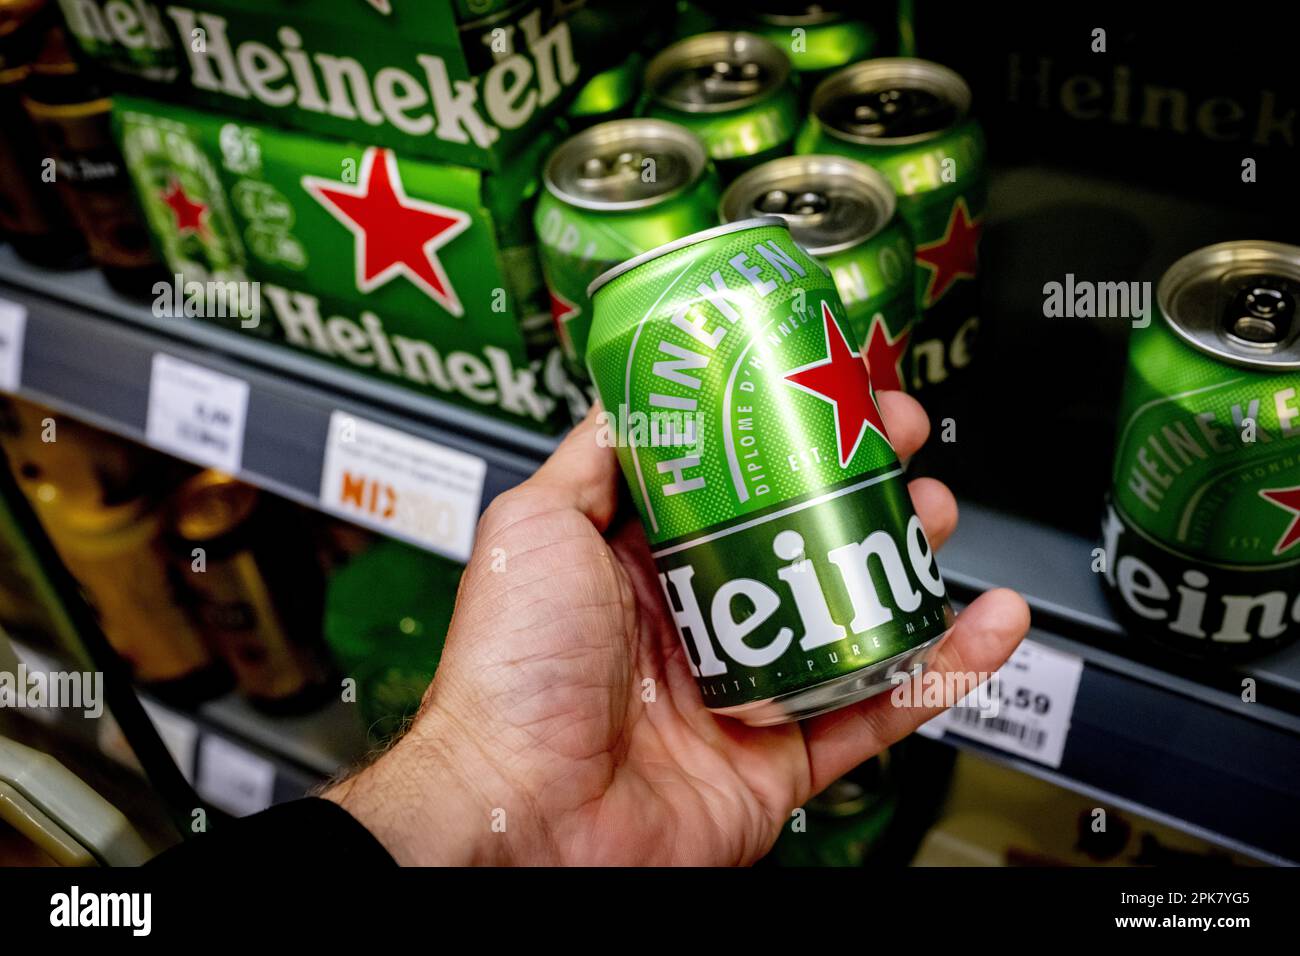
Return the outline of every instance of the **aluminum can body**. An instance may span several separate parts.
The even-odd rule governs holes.
[[[1203,655],[1244,655],[1275,647],[1300,634],[1300,334],[1300,248],[1270,242],[1240,241],[1208,246],[1181,259],[1167,271],[1158,288],[1159,312],[1147,327],[1133,329],[1119,419],[1112,485],[1103,524],[1104,577],[1131,628],[1176,649]]]
[[[888,688],[895,674],[919,668],[952,622],[944,585],[910,499],[835,285],[823,266],[795,243],[783,218],[767,217],[717,226],[627,262],[593,282],[594,321],[587,362],[605,408],[598,440],[614,445],[649,541],[663,590],[707,707],[757,726],[797,720],[840,707]]]

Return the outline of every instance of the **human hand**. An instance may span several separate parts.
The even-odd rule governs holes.
[[[498,497],[483,515],[436,676],[409,731],[375,763],[323,793],[349,811],[403,864],[748,864],[766,853],[796,806],[938,713],[940,708],[895,707],[888,693],[798,724],[753,728],[706,710],[666,606],[639,520],[618,507],[621,478],[613,449],[597,446],[594,414],[576,429],[532,478]],[[960,614],[930,667],[939,672],[993,672],[1003,663],[1029,628],[1029,608],[1013,591],[997,590],[982,595]],[[881,392],[878,403],[900,458],[922,446],[930,427],[918,402],[900,392]],[[945,485],[923,477],[908,487],[931,545],[940,547],[956,526],[957,505]],[[646,679],[653,680],[654,700],[642,699]]]

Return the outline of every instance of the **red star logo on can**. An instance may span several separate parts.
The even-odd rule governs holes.
[[[872,394],[866,366],[860,355],[853,350],[827,305],[824,301],[821,308],[826,346],[826,357],[790,371],[784,377],[786,383],[831,405],[834,411],[839,465],[847,468],[869,427],[888,441],[878,407]]]
[[[936,241],[916,246],[915,259],[930,271],[922,306],[927,308],[939,300],[958,279],[975,279],[977,270],[977,248],[982,226],[980,219],[971,217],[964,197],[959,197],[953,204],[943,237]]]

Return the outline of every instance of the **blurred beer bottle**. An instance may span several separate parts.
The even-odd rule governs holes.
[[[73,58],[62,26],[53,26],[47,32],[24,89],[23,104],[36,129],[42,149],[55,161],[55,181],[65,204],[88,242],[90,258],[116,290],[137,297],[149,296],[155,283],[166,276],[153,250],[150,236],[111,128],[111,101]]]
[[[167,508],[170,549],[182,597],[197,626],[235,674],[238,690],[257,708],[270,713],[300,713],[320,705],[330,693],[321,642],[323,580],[312,542],[303,527],[297,526],[290,509],[235,478],[214,470],[204,470],[186,481],[170,497]]]
[[[165,701],[185,707],[226,691],[231,683],[229,672],[218,662],[178,601],[164,538],[157,486],[172,465],[149,450],[98,431],[23,400],[12,399],[14,416],[0,435],[16,477],[64,564],[80,585],[110,644],[129,665],[134,679]]]
[[[85,264],[85,246],[55,187],[56,166],[40,144],[33,124],[22,102],[40,45],[51,22],[52,10],[44,0],[0,0],[0,230],[20,255],[31,263],[49,268],[72,268]]]

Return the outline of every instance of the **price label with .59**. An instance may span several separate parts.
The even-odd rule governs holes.
[[[956,734],[1055,768],[1061,765],[1069,733],[1071,718],[1083,669],[1083,659],[1031,640],[1025,640],[980,693],[973,694],[931,722],[932,729]]]

